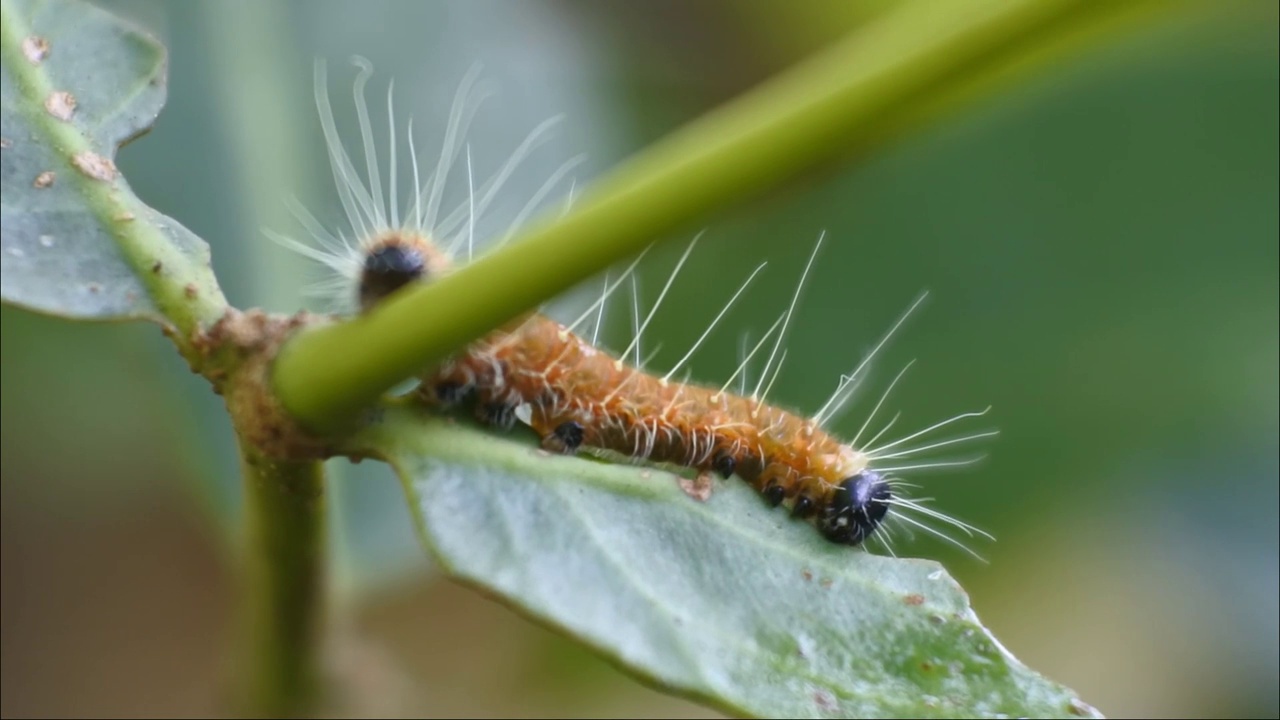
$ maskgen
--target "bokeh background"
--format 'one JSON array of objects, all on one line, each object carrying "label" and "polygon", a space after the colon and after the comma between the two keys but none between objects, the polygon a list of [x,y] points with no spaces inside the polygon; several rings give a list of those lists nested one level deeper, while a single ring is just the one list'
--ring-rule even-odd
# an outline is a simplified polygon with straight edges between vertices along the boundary
[{"label": "bokeh background", "polygon": [[[788,366],[772,392],[781,403],[811,410],[922,288],[934,298],[891,346],[872,383],[878,390],[907,359],[920,359],[894,400],[905,428],[990,404],[1002,433],[979,468],[919,478],[943,508],[993,532],[999,541],[977,545],[989,565],[923,537],[899,550],[943,561],[970,593],[979,615],[1022,661],[1068,685],[1111,717],[1278,716],[1278,704],[1278,251],[1277,5],[1259,0],[1219,4],[1216,10],[1128,35],[1052,66],[835,173],[717,217],[648,335],[658,368],[677,360],[742,277],[764,258],[773,265],[693,363],[695,377],[712,381],[733,371],[742,332],[761,332],[782,308],[819,230],[830,236],[790,339]],[[312,58],[326,59],[339,126],[354,149],[351,54],[367,56],[378,71],[368,87],[380,143],[385,141],[385,82],[395,78],[399,119],[414,114],[420,155],[435,151],[458,80],[477,61],[500,91],[480,112],[470,136],[477,171],[496,168],[537,122],[564,113],[564,125],[514,178],[481,234],[500,233],[549,174],[580,153],[579,187],[633,152],[823,45],[876,11],[884,3],[656,2],[132,2],[101,3],[153,32],[170,48],[170,101],[151,134],[123,151],[118,162],[141,197],[206,239],[231,302],[294,311],[317,268],[265,239],[261,228],[302,236],[285,203],[295,196],[328,223],[341,223],[312,96]],[[2,309],[2,707],[4,716],[192,716],[218,712],[233,620],[238,493],[232,438],[220,406],[151,326],[78,325]],[[439,575],[414,540],[398,485],[385,466],[334,462],[334,565],[342,604],[352,610],[348,662],[379,698],[407,697],[411,713],[433,716],[713,716],[708,710],[648,690],[582,649]],[[642,276],[650,302],[682,246],[674,242],[653,253]],[[626,343],[628,317],[615,311],[606,337],[616,349]],[[862,420],[856,409],[835,430],[849,436]]]}]

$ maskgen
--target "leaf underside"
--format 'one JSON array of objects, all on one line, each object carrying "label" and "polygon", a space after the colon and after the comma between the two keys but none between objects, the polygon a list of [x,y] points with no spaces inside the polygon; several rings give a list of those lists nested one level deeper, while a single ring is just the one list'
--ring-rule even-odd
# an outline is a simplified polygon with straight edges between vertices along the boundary
[{"label": "leaf underside", "polygon": [[[81,2],[24,0],[5,3],[6,47],[0,74],[0,249],[0,297],[6,302],[46,313],[78,319],[113,320],[140,318],[159,319],[144,277],[147,272],[162,273],[167,269],[136,257],[131,261],[119,240],[130,224],[144,224],[158,231],[176,251],[196,265],[208,265],[208,246],[176,222],[138,202],[112,163],[118,146],[148,130],[166,101],[165,52],[159,43],[93,6]],[[175,173],[181,173],[181,162],[175,162]]]},{"label": "leaf underside", "polygon": [[740,715],[775,717],[1101,717],[1071,691],[1036,674],[1013,657],[980,624],[960,586],[936,562],[882,557],[823,541],[811,527],[765,507],[756,494],[736,479],[719,482],[709,501],[699,502],[682,492],[671,472],[548,455],[529,444],[391,406],[359,436],[361,450],[387,458],[400,475],[424,543],[456,578],[493,595],[523,613],[573,635],[644,680]]}]

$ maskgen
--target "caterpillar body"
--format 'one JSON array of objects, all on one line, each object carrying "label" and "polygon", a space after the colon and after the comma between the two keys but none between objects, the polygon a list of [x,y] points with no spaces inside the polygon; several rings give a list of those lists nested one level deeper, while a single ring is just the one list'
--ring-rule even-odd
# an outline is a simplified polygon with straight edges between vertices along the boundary
[{"label": "caterpillar body", "polygon": [[[972,464],[974,459],[893,463],[935,449],[993,436],[994,430],[908,447],[909,443],[951,423],[987,412],[965,413],[875,448],[871,447],[895,423],[893,419],[862,446],[857,443],[906,369],[891,382],[852,442],[843,442],[822,428],[849,399],[868,363],[924,297],[917,299],[853,373],[842,377],[828,403],[810,418],[767,403],[767,393],[786,356],[778,354],[802,288],[822,241],[820,237],[788,307],[722,388],[706,387],[673,378],[693,350],[663,377],[642,370],[637,342],[653,313],[638,328],[631,347],[617,356],[600,349],[576,329],[594,312],[597,332],[604,303],[637,266],[635,262],[625,271],[577,321],[566,326],[540,313],[529,313],[479,339],[438,366],[424,371],[414,395],[428,405],[449,408],[471,400],[481,421],[506,431],[520,421],[537,433],[545,450],[569,454],[587,449],[623,455],[635,461],[675,464],[695,470],[701,478],[738,476],[754,487],[770,506],[786,506],[793,516],[812,522],[824,538],[835,543],[858,546],[878,532],[889,517],[969,548],[931,525],[929,519],[948,523],[967,535],[986,534],[904,495],[897,472]],[[354,294],[362,312],[411,282],[429,282],[451,268],[451,250],[465,241],[470,254],[478,203],[472,186],[465,212],[451,214],[468,222],[451,224],[457,235],[446,248],[434,241],[440,187],[458,148],[447,141],[431,187],[419,189],[404,222],[398,216],[393,198],[389,212],[384,209],[366,116],[361,116],[371,187],[365,188],[335,131],[325,89],[323,66],[317,65],[316,90],[335,178],[356,237],[354,243],[323,232],[309,215],[304,220],[325,250],[277,236],[280,241],[338,271],[341,277],[326,287]],[[775,332],[772,350],[754,391],[735,393],[727,389]],[[446,135],[455,139],[468,85],[464,80]],[[764,265],[748,278],[695,345],[695,350]],[[357,84],[357,103],[370,70],[366,64]],[[691,243],[663,291],[663,296],[691,251]],[[626,361],[634,348],[635,362]]]},{"label": "caterpillar body", "polygon": [[461,394],[474,390],[486,420],[501,425],[527,407],[527,422],[549,450],[572,453],[583,447],[604,449],[638,459],[680,465],[727,477],[736,474],[751,484],[775,507],[789,500],[793,515],[814,518],[822,534],[832,541],[857,545],[872,533],[887,512],[891,498],[889,482],[868,467],[868,459],[803,418],[753,398],[690,384],[664,381],[600,351],[558,323],[536,315],[477,344],[425,377],[421,393],[432,401],[456,402]]}]

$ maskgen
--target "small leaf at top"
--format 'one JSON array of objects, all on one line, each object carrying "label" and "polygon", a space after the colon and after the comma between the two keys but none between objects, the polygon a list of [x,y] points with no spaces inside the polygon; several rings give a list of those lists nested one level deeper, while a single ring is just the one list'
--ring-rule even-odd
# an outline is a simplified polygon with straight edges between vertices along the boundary
[{"label": "small leaf at top", "polygon": [[547,454],[534,447],[400,408],[389,408],[359,438],[363,450],[387,458],[400,475],[423,541],[454,577],[487,591],[522,612],[578,638],[643,679],[739,715],[767,717],[1100,717],[1071,691],[1036,674],[1005,650],[978,621],[963,590],[936,562],[882,557],[822,540],[810,527],[769,509],[740,480],[721,481],[704,503],[685,493],[672,473]]},{"label": "small leaf at top", "polygon": [[[220,304],[221,297],[208,266],[208,246],[180,225],[138,201],[113,163],[117,147],[148,130],[165,102],[165,58],[164,47],[98,8],[75,0],[2,0],[3,29],[0,33],[0,221],[0,273],[3,301],[48,313],[84,319],[171,318],[174,305]],[[208,318],[212,310],[193,313]]]}]

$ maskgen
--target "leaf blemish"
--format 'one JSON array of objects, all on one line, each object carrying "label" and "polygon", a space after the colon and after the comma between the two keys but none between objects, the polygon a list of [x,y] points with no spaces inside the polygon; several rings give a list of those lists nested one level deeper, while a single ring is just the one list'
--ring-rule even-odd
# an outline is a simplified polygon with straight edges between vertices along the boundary
[{"label": "leaf blemish", "polygon": [[163,262],[156,260],[151,267],[151,272],[156,274],[160,273],[163,269]]},{"label": "leaf blemish", "polygon": [[55,179],[56,175],[53,171],[45,171],[37,175],[33,182],[33,187],[40,189],[48,188],[52,185]]},{"label": "leaf blemish", "polygon": [[814,691],[813,698],[818,706],[824,710],[830,711],[836,709],[836,705],[834,697],[829,693],[822,690]]},{"label": "leaf blemish", "polygon": [[189,283],[184,286],[184,294],[186,298],[191,299],[195,299],[198,294],[198,288],[193,284]]},{"label": "leaf blemish", "polygon": [[703,502],[710,498],[713,488],[711,476],[709,474],[701,473],[694,479],[690,479],[682,476],[678,476],[678,483],[681,490],[688,496],[696,501]]},{"label": "leaf blemish", "polygon": [[45,108],[49,114],[58,119],[64,121],[69,121],[72,117],[77,106],[77,102],[75,98],[71,93],[64,91],[57,91],[50,94],[46,99],[44,104]]},{"label": "leaf blemish", "polygon": [[910,606],[919,606],[925,602],[925,598],[923,595],[916,593],[905,595],[902,602]]},{"label": "leaf blemish", "polygon": [[[103,181],[109,181],[114,180],[118,173],[115,165],[110,159],[90,151],[75,154],[72,159],[72,164],[85,175],[91,178]],[[127,220],[133,220],[132,213],[127,213],[116,219]]]},{"label": "leaf blemish", "polygon": [[25,38],[22,42],[22,50],[25,57],[33,64],[37,65],[48,56],[50,49],[50,45],[47,39],[40,36],[33,35]]}]

